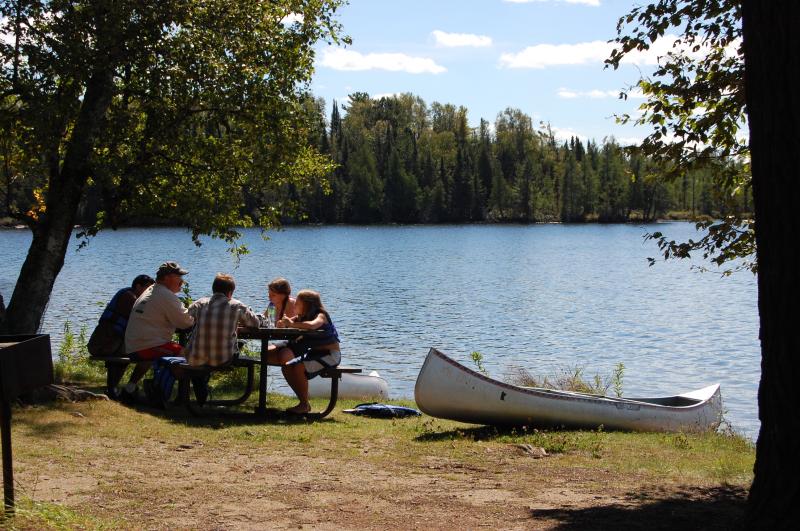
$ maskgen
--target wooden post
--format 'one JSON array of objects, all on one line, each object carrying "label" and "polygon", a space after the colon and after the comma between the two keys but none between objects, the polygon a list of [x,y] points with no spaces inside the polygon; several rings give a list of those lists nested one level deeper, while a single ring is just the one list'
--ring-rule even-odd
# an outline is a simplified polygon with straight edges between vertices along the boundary
[{"label": "wooden post", "polygon": [[0,429],[2,441],[2,459],[3,469],[4,503],[6,517],[14,514],[14,488],[12,458],[11,433],[11,408],[9,402],[0,398]]},{"label": "wooden post", "polygon": [[2,439],[2,459],[5,515],[14,515],[14,489],[11,432],[12,403],[21,395],[53,383],[53,367],[49,335],[35,334],[26,334],[22,335],[0,336],[0,439]]},{"label": "wooden post", "polygon": [[260,363],[259,386],[259,402],[255,413],[260,416],[265,416],[267,412],[266,404],[267,400],[267,359],[269,344],[269,337],[268,335],[263,339],[261,341]]}]

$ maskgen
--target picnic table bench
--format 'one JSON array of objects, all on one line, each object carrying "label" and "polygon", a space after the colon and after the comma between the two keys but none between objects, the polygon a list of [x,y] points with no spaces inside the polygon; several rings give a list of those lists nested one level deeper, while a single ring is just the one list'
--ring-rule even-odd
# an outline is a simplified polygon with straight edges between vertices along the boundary
[{"label": "picnic table bench", "polygon": [[[258,328],[260,329],[240,329],[239,338],[261,340],[261,358],[239,356],[227,364],[218,367],[202,366],[192,366],[187,363],[172,365],[171,369],[178,383],[178,403],[185,405],[191,414],[200,416],[215,406],[229,407],[244,403],[253,392],[255,367],[261,366],[259,385],[259,403],[255,410],[256,416],[267,417],[274,416],[277,410],[266,408],[267,388],[267,366],[280,366],[266,362],[269,339],[290,339],[305,335],[313,336],[315,331],[287,329]],[[247,371],[247,380],[243,394],[237,398],[224,400],[208,400],[202,405],[191,399],[191,378],[218,372],[233,370],[244,367]],[[319,377],[331,379],[331,391],[328,405],[323,411],[308,413],[302,416],[313,419],[322,419],[334,409],[338,399],[338,385],[343,373],[360,373],[362,369],[350,367],[338,366],[325,369],[318,374]],[[96,357],[91,360],[104,362],[107,370],[106,393],[113,399],[116,395],[116,390],[128,365],[138,361],[128,357]]]},{"label": "picnic table bench", "polygon": [[[252,392],[255,366],[261,365],[261,360],[257,358],[240,357],[230,365],[225,367],[191,366],[187,364],[175,365],[173,371],[178,381],[178,402],[185,404],[188,410],[194,415],[200,416],[204,414],[205,406],[233,406],[245,402]],[[246,367],[248,371],[247,383],[243,395],[237,398],[228,400],[207,400],[204,406],[191,399],[190,385],[192,377],[208,374],[222,370],[230,370],[237,367]],[[338,398],[338,385],[343,373],[361,373],[361,368],[338,366],[324,369],[319,373],[318,377],[331,379],[331,391],[329,401],[325,409],[320,412],[311,412],[301,415],[312,419],[320,419],[325,417],[335,408]],[[281,413],[276,410],[267,408],[263,409],[257,407],[255,412],[257,416],[268,417]],[[263,396],[266,397],[266,388],[263,388]],[[268,364],[268,366],[281,366],[277,364]]]},{"label": "picnic table bench", "polygon": [[[240,357],[235,359],[230,363],[218,367],[202,366],[194,367],[185,362],[171,367],[179,385],[178,398],[179,403],[185,399],[185,393],[182,388],[186,387],[188,392],[187,383],[190,377],[217,372],[229,371],[238,368],[247,368],[247,378],[245,390],[241,397],[230,400],[208,401],[208,405],[235,405],[243,403],[251,394],[253,389],[255,366],[259,364],[261,360],[254,358]],[[106,394],[112,398],[116,398],[117,388],[126,369],[129,364],[135,364],[140,362],[129,357],[96,357],[91,360],[99,362],[104,362],[107,370],[106,387]]]}]

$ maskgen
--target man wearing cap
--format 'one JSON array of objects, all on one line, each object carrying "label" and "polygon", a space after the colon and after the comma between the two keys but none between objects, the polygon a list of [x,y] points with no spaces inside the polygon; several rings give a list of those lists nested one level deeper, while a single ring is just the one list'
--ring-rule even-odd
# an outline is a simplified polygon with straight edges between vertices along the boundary
[{"label": "man wearing cap", "polygon": [[[125,350],[132,359],[148,362],[161,357],[181,355],[182,346],[172,340],[175,329],[185,329],[193,326],[194,320],[177,296],[183,283],[182,276],[189,273],[176,262],[164,262],[158,269],[155,283],[144,291],[134,304],[125,334]],[[125,399],[135,399],[137,382],[146,374],[149,363],[136,365],[128,384],[123,389],[121,397]]]}]

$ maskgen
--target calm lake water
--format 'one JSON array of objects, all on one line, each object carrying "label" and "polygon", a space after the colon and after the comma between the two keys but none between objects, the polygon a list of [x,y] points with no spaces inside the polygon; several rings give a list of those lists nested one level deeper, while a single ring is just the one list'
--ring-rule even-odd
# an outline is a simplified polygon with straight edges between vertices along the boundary
[{"label": "calm lake water", "polygon": [[[301,227],[272,233],[266,242],[257,230],[245,231],[244,240],[252,251],[237,264],[220,241],[207,240],[198,249],[184,230],[171,228],[127,229],[102,233],[80,252],[74,243],[56,284],[42,327],[57,347],[65,321],[91,329],[107,299],[139,273],[154,274],[160,262],[175,259],[191,272],[187,277],[194,297],[207,296],[215,272],[231,272],[237,279],[236,297],[262,312],[267,303],[266,283],[275,276],[287,276],[295,289],[311,288],[319,290],[341,334],[344,363],[380,372],[389,382],[392,397],[412,397],[415,379],[429,347],[434,346],[472,367],[470,352],[481,351],[486,369],[495,377],[507,378],[523,367],[535,375],[556,375],[568,367],[583,367],[586,376],[610,376],[616,363],[625,363],[623,395],[673,394],[721,381],[728,421],[739,431],[754,438],[758,428],[756,394],[760,371],[756,283],[754,275],[744,272],[727,278],[691,270],[690,263],[673,261],[648,267],[646,257],[658,254],[654,243],[643,243],[642,234],[656,226],[594,225],[335,227]],[[0,235],[0,291],[8,301],[31,238],[25,230],[1,230]],[[694,235],[693,223],[658,224],[669,237],[686,238]]]}]

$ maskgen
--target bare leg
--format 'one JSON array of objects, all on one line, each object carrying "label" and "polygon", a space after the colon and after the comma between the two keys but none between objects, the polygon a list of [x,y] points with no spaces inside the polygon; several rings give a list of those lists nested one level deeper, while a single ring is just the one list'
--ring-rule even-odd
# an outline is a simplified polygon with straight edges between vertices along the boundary
[{"label": "bare leg", "polygon": [[128,383],[136,385],[144,376],[152,365],[152,361],[143,361],[137,363],[134,368],[132,372]]},{"label": "bare leg", "polygon": [[146,373],[152,365],[152,361],[141,361],[136,363],[130,377],[129,382],[121,387],[119,397],[120,401],[127,403],[135,403],[137,400],[137,393],[136,391],[138,383]]},{"label": "bare leg", "polygon": [[287,383],[297,396],[299,400],[299,404],[286,410],[293,413],[306,413],[310,410],[310,406],[308,394],[308,382],[303,364],[299,363],[294,365],[287,366],[283,364],[295,357],[294,353],[288,348],[281,348],[275,352],[271,351],[268,352],[268,362],[281,365],[282,372]]},{"label": "bare leg", "polygon": [[299,399],[299,404],[286,410],[293,413],[306,413],[310,411],[310,405],[308,395],[308,380],[305,374],[305,369],[303,365],[299,363],[294,365],[282,367],[282,371],[287,381]]}]

